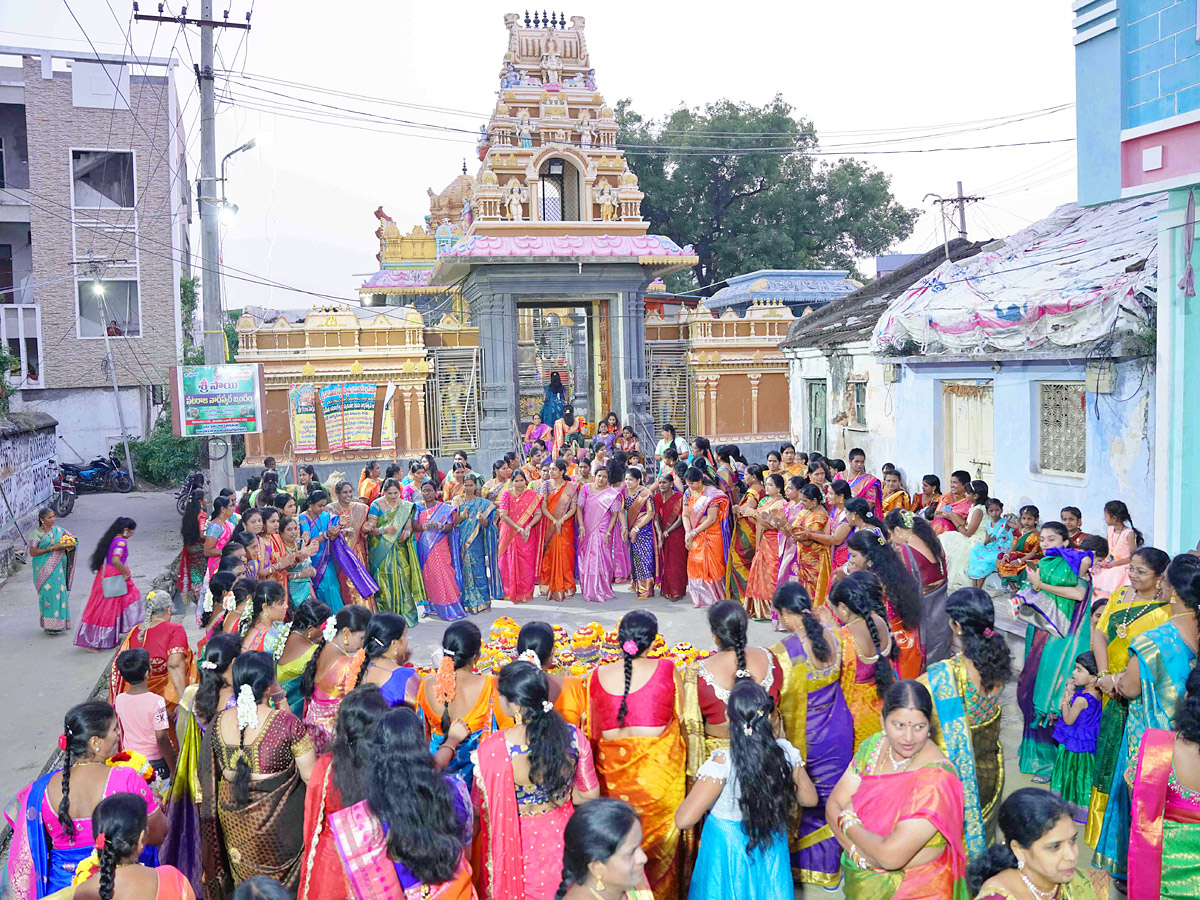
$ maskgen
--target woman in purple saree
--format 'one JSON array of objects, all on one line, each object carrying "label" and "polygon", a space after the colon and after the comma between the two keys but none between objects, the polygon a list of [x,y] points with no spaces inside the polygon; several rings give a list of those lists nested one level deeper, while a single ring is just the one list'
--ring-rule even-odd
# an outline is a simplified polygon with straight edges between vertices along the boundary
[{"label": "woman in purple saree", "polygon": [[421,486],[422,502],[414,525],[416,547],[429,604],[438,617],[444,621],[455,621],[466,617],[461,601],[462,586],[461,581],[460,537],[454,526],[455,508],[450,504],[438,499],[438,492],[432,481],[426,480]]},{"label": "woman in purple saree", "polygon": [[594,474],[592,483],[581,486],[576,514],[577,557],[581,591],[584,601],[599,602],[615,599],[615,594],[612,588],[614,562],[612,537],[618,513],[619,492],[609,485],[609,470],[600,466]]}]

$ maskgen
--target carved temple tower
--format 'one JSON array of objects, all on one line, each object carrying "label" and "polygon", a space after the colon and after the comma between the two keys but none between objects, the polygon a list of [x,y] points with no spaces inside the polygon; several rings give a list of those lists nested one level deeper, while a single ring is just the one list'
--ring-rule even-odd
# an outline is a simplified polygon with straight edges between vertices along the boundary
[{"label": "carved temple tower", "polygon": [[644,329],[644,294],[651,280],[696,263],[694,253],[661,236],[649,235],[639,207],[644,196],[616,141],[618,124],[597,88],[581,17],[541,19],[505,14],[509,42],[500,67],[496,106],[478,144],[481,165],[474,182],[464,239],[439,254],[431,285],[461,284],[461,294],[473,311],[483,355],[483,417],[480,426],[480,450],[486,459],[513,448],[517,431],[542,405],[542,387],[558,370],[578,413],[593,421],[612,410],[645,441],[651,437]]}]

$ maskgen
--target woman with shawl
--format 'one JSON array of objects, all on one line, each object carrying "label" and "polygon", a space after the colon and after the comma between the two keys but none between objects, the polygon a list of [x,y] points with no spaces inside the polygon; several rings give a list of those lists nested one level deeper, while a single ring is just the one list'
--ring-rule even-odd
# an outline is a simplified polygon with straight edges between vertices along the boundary
[{"label": "woman with shawl", "polygon": [[460,575],[461,569],[459,537],[454,526],[455,509],[437,498],[437,490],[432,481],[426,480],[421,486],[422,504],[419,509],[414,529],[417,534],[416,547],[427,599],[432,609],[441,620],[451,622],[465,617],[466,613],[462,606]]},{"label": "woman with shawl", "polygon": [[541,562],[541,544],[536,528],[541,519],[541,497],[539,492],[529,489],[524,469],[515,470],[507,488],[501,495],[499,506],[500,527],[498,549],[502,582],[506,599],[516,603],[531,602]]},{"label": "woman with shawl", "polygon": [[541,566],[541,581],[553,601],[561,602],[576,592],[575,568],[576,556],[575,536],[575,518],[578,487],[567,478],[568,465],[562,460],[556,460],[551,466],[549,478],[544,486],[543,518],[546,528],[546,546]]},{"label": "woman with shawl", "polygon": [[503,598],[503,586],[500,574],[498,550],[497,508],[494,504],[478,495],[478,482],[473,478],[467,478],[454,504],[455,533],[459,541],[462,588],[462,604],[468,614],[476,614],[490,611],[492,603]]},{"label": "woman with shawl", "polygon": [[688,469],[685,477],[688,487],[688,497],[685,515],[685,544],[688,549],[688,593],[695,609],[710,606],[725,596],[726,550],[722,528],[730,499],[718,489],[704,482],[706,475],[698,468],[693,466]]},{"label": "woman with shawl", "polygon": [[377,603],[380,610],[402,614],[410,627],[417,625],[419,612],[427,606],[419,560],[413,542],[413,522],[416,512],[416,505],[402,499],[399,483],[394,479],[387,479],[383,484],[382,494],[371,504],[365,529],[369,535],[370,554],[369,559],[371,572],[379,587]]},{"label": "woman with shawl", "polygon": [[56,515],[53,509],[45,508],[38,512],[38,525],[30,536],[29,551],[33,566],[34,585],[38,593],[41,626],[47,635],[59,635],[70,627],[69,594],[73,580],[77,542],[74,536],[56,524]]},{"label": "woman with shawl", "polygon": [[603,466],[596,470],[592,483],[581,486],[576,514],[576,530],[579,545],[578,556],[581,591],[584,601],[601,602],[616,598],[612,586],[613,571],[612,532],[617,522],[619,495],[618,491],[609,486],[609,470]]},{"label": "woman with shawl", "polygon": [[332,542],[339,534],[337,520],[327,508],[328,496],[324,491],[318,489],[308,493],[306,510],[298,517],[305,540],[318,543],[319,548],[309,562],[316,572],[311,578],[311,583],[317,598],[335,613],[344,605],[333,559]]},{"label": "woman with shawl", "polygon": [[354,488],[349,482],[343,481],[336,485],[336,500],[330,508],[340,531],[332,541],[332,551],[343,604],[361,604],[373,611],[375,607],[374,595],[378,592],[378,587],[367,568],[368,558],[365,527],[369,511],[366,505],[354,500]]},{"label": "woman with shawl", "polygon": [[542,441],[546,444],[550,444],[553,434],[552,426],[545,424],[545,420],[538,413],[534,413],[531,424],[525,429],[523,440],[523,451],[525,456],[529,457],[533,448],[534,441]]},{"label": "woman with shawl", "polygon": [[679,601],[687,592],[687,548],[685,544],[683,525],[684,494],[675,488],[673,473],[667,472],[659,477],[654,498],[656,545],[658,556],[658,581],[660,594],[672,602]]}]

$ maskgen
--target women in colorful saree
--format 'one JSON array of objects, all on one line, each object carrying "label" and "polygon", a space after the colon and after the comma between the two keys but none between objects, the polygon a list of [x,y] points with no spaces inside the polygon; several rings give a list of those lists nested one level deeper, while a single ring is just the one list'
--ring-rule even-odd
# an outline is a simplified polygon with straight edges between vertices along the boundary
[{"label": "women in colorful saree", "polygon": [[359,682],[359,675],[366,660],[362,647],[371,614],[364,606],[347,605],[323,624],[321,638],[303,672],[299,693],[306,699],[303,721],[312,737],[317,754],[322,754],[328,749],[336,725],[338,709],[342,700]]},{"label": "women in colorful saree", "polygon": [[797,546],[797,579],[806,588],[816,607],[825,605],[829,584],[831,567],[830,548],[815,537],[827,533],[830,520],[825,507],[825,499],[820,488],[811,484],[802,486],[799,493],[802,512],[792,522],[792,534]]},{"label": "women in colorful saree", "polygon": [[460,581],[461,564],[459,536],[454,527],[455,510],[451,505],[437,499],[437,491],[432,481],[427,480],[421,486],[423,504],[419,509],[414,529],[417,534],[415,542],[427,599],[432,610],[443,621],[452,622],[467,616],[461,602],[462,585]]},{"label": "women in colorful saree", "polygon": [[534,413],[532,421],[525,431],[523,441],[523,453],[528,457],[532,450],[534,441],[540,440],[548,444],[552,442],[553,430],[551,425],[546,425],[540,414]]},{"label": "women in colorful saree", "polygon": [[301,682],[309,661],[316,652],[323,628],[331,613],[329,607],[315,598],[310,598],[296,608],[289,629],[268,643],[267,650],[271,652],[276,662],[276,679],[286,696],[288,706],[295,715],[303,718],[305,699],[301,692]]},{"label": "women in colorful saree", "polygon": [[725,597],[726,550],[722,527],[727,513],[729,498],[720,490],[704,483],[704,474],[693,465],[687,472],[688,496],[684,515],[685,543],[688,549],[688,593],[694,608],[706,607]]},{"label": "women in colorful saree", "polygon": [[623,510],[620,514],[621,526],[627,534],[631,557],[633,586],[638,599],[647,599],[653,596],[655,579],[655,544],[652,523],[654,517],[651,488],[643,486],[644,477],[641,469],[631,468],[625,472]]},{"label": "women in colorful saree", "polygon": [[370,461],[363,467],[358,484],[358,496],[364,505],[369,505],[375,501],[381,493],[382,487],[381,467],[378,461]]},{"label": "women in colorful saree", "polygon": [[846,474],[846,479],[854,496],[867,500],[871,511],[875,517],[881,519],[885,511],[883,505],[883,488],[878,478],[866,472],[865,455],[864,451],[858,448],[852,448],[848,455],[849,470]]},{"label": "women in colorful saree", "polygon": [[265,652],[243,652],[232,666],[235,707],[220,711],[205,731],[199,759],[200,819],[204,866],[204,900],[225,900],[233,894],[234,886],[257,875],[268,875],[293,892],[298,885],[301,859],[304,852],[303,827],[305,785],[315,763],[314,743],[302,722],[288,711],[272,709],[267,696],[276,675],[272,658]]},{"label": "women in colorful saree", "polygon": [[366,505],[354,500],[354,487],[348,482],[338,482],[336,489],[337,499],[331,506],[331,511],[339,527],[339,532],[332,541],[332,553],[343,603],[364,605],[373,611],[375,607],[374,595],[378,592],[378,588],[367,567],[369,556],[367,547],[365,527],[369,511]]},{"label": "women in colorful saree", "polygon": [[109,527],[101,538],[90,560],[92,570],[96,573],[89,598],[81,617],[81,622],[74,641],[74,645],[95,650],[114,649],[121,642],[121,636],[127,633],[145,617],[140,591],[133,582],[128,564],[128,540],[136,530],[136,521],[126,517],[118,517]]},{"label": "women in colorful saree", "polygon": [[632,577],[632,562],[627,529],[622,524],[622,514],[628,498],[623,479],[625,466],[619,463],[613,463],[609,475],[610,482],[617,491],[617,502],[616,506],[618,513],[617,523],[612,532],[611,540],[613,559],[613,584],[628,584]]},{"label": "women in colorful saree", "polygon": [[181,528],[182,546],[176,578],[176,590],[185,604],[189,601],[198,602],[202,599],[208,574],[208,559],[205,553],[205,532],[208,522],[208,516],[205,510],[206,497],[202,488],[191,491],[184,510]]},{"label": "women in colorful saree", "polygon": [[1099,836],[1128,710],[1128,701],[1115,692],[1115,687],[1120,675],[1128,666],[1130,641],[1168,621],[1168,605],[1160,599],[1160,589],[1171,557],[1156,548],[1144,547],[1134,553],[1129,570],[1131,585],[1120,587],[1112,593],[1092,631],[1092,647],[1099,669],[1108,673],[1099,679],[1098,686],[1106,694],[1096,754],[1095,773],[1084,840],[1094,847]]},{"label": "women in colorful saree", "polygon": [[956,523],[944,514],[948,512],[953,512],[961,518],[965,518],[969,512],[972,504],[965,494],[967,488],[971,481],[969,473],[959,470],[951,474],[949,484],[950,490],[940,498],[932,525],[934,532],[940,535],[947,532],[956,530]]},{"label": "women in colorful saree", "polygon": [[[482,647],[482,635],[474,622],[467,620],[453,623],[444,632],[441,645],[442,655],[437,671],[424,678],[418,696],[418,702],[429,738],[429,752],[446,754],[448,747],[453,753],[446,759],[445,774],[459,776],[465,784],[471,784],[474,776],[474,753],[481,741],[498,727],[496,677],[473,671]],[[501,711],[504,726],[512,722]],[[465,735],[460,732],[465,724]]]},{"label": "women in colorful saree", "polygon": [[673,473],[666,473],[659,477],[654,498],[656,541],[658,553],[658,581],[660,594],[671,602],[678,601],[687,593],[687,550],[684,536],[682,515],[684,506],[684,494],[675,488]]},{"label": "women in colorful saree", "polygon": [[[766,494],[755,512],[737,520],[739,531],[744,527],[743,523],[750,523],[756,530],[753,556],[742,602],[751,618],[763,620],[771,618],[771,603],[782,570],[790,561],[784,551],[785,544],[794,543],[786,530],[786,501],[783,496],[784,480],[780,474],[766,474],[762,483]],[[735,559],[731,549],[731,562]]]},{"label": "women in colorful saree", "polygon": [[74,536],[56,524],[56,514],[51,508],[44,508],[38,512],[38,526],[30,536],[29,551],[33,569],[34,586],[38,593],[41,626],[48,636],[61,634],[70,627],[69,593],[73,582],[77,542]]},{"label": "women in colorful saree", "polygon": [[1176,732],[1164,729],[1148,729],[1143,736],[1137,760],[1132,797],[1132,827],[1128,860],[1128,900],[1184,900],[1195,897],[1200,889],[1200,792],[1197,788],[1200,772],[1200,696],[1200,679],[1190,676],[1187,702],[1181,703],[1176,716]]},{"label": "women in colorful saree", "polygon": [[[482,864],[477,879],[484,900],[554,900],[561,881],[564,831],[576,804],[599,797],[599,786],[593,762],[591,744],[577,727],[567,724],[550,704],[548,678],[538,665],[520,659],[502,669],[498,684],[500,706],[513,721],[512,727],[495,732],[479,743],[472,798],[481,823]],[[543,769],[536,776],[532,763],[536,758]]]},{"label": "women in colorful saree", "polygon": [[1197,630],[1196,614],[1200,606],[1200,558],[1184,554],[1175,558],[1168,567],[1166,577],[1172,591],[1170,603],[1172,614],[1168,622],[1133,639],[1130,644],[1130,664],[1117,682],[1117,691],[1129,700],[1128,714],[1109,792],[1108,802],[1092,865],[1107,871],[1118,882],[1126,879],[1129,852],[1131,792],[1127,769],[1135,761],[1144,733],[1151,728],[1170,729],[1184,695],[1186,683],[1196,660]]},{"label": "women in colorful saree", "polygon": [[413,541],[413,520],[416,514],[416,505],[402,499],[399,483],[389,478],[384,484],[383,493],[370,506],[366,529],[370,535],[369,569],[380,588],[376,600],[379,610],[401,614],[411,628],[418,623],[418,613],[426,607],[425,591],[419,561]]},{"label": "women in colorful saree", "polygon": [[234,529],[231,519],[235,512],[231,497],[219,496],[213,500],[213,516],[208,522],[203,532],[204,554],[207,559],[207,579],[216,573],[223,549],[233,535]]},{"label": "women in colorful saree", "polygon": [[[836,786],[827,806],[827,822],[845,851],[842,856],[843,892],[847,900],[942,900],[965,897],[966,854],[963,840],[964,814],[963,787],[952,765],[930,739],[932,701],[928,691],[916,681],[894,682],[886,693],[883,709],[884,732],[873,735],[858,748],[851,765]],[[912,735],[913,744],[906,746],[891,737],[892,733]],[[924,729],[913,731],[914,723],[924,723]]]},{"label": "women in colorful saree", "polygon": [[818,805],[801,810],[799,826],[791,840],[791,862],[793,873],[802,883],[832,888],[840,881],[839,862],[840,848],[825,820],[825,805],[852,758],[854,722],[841,690],[841,648],[836,631],[822,626],[812,611],[812,603],[804,587],[795,581],[781,584],[772,598],[781,626],[789,633],[770,649],[782,668],[782,684],[778,706],[787,738],[806,760],[806,771],[817,789]]},{"label": "women in colorful saree", "polygon": [[569,442],[583,448],[585,441],[583,430],[584,421],[575,416],[573,406],[567,405],[563,407],[561,416],[554,423],[553,449],[555,458],[561,457],[564,445]]},{"label": "women in colorful saree", "polygon": [[889,471],[884,474],[883,481],[883,499],[882,504],[883,514],[880,518],[895,509],[906,510],[911,509],[911,500],[908,492],[903,489],[900,474],[895,471]]},{"label": "women in colorful saree", "polygon": [[524,603],[532,600],[541,560],[541,545],[536,528],[541,519],[541,497],[536,491],[529,489],[525,472],[518,468],[513,474],[508,487],[499,498],[499,564],[505,599],[518,603]]},{"label": "women in colorful saree", "polygon": [[541,567],[540,579],[551,599],[561,602],[576,592],[575,569],[575,516],[578,487],[567,479],[568,465],[562,460],[556,460],[551,466],[549,479],[544,485],[543,516],[546,528],[546,545]]},{"label": "women in colorful saree", "polygon": [[315,571],[311,583],[317,598],[336,613],[344,605],[332,555],[332,539],[338,535],[337,521],[327,508],[328,496],[319,489],[308,494],[306,511],[298,517],[306,541],[319,543],[319,548],[309,561]]},{"label": "women in colorful saree", "polygon": [[586,719],[596,751],[596,768],[603,796],[626,798],[641,818],[643,834],[642,847],[648,859],[645,870],[655,900],[678,900],[680,893],[680,834],[673,817],[685,794],[686,751],[676,712],[676,699],[680,691],[679,677],[670,659],[652,660],[644,658],[658,632],[657,619],[645,609],[633,609],[621,619],[617,634],[625,661],[594,668],[588,680],[589,711]]},{"label": "women in colorful saree", "polygon": [[[764,497],[766,476],[761,466],[749,466],[744,480],[745,488],[739,502],[730,504],[730,535],[726,582],[726,593],[728,597],[743,603],[750,609],[748,596],[750,579],[762,526],[756,512]],[[728,479],[727,497],[733,498],[734,480],[732,468],[723,464],[718,474],[723,480]],[[750,616],[761,619],[762,604],[759,600]],[[769,610],[769,593],[767,606]]]},{"label": "women in colorful saree", "polygon": [[894,656],[893,642],[886,620],[875,611],[883,608],[883,588],[879,578],[869,571],[856,571],[835,582],[829,598],[829,608],[844,625],[839,629],[842,662],[841,673],[841,688],[854,722],[854,750],[882,727],[880,719],[884,691],[895,679],[892,663]]},{"label": "women in colorful saree", "polygon": [[981,589],[969,588],[953,592],[946,605],[951,625],[964,651],[947,660],[933,663],[920,680],[932,692],[935,741],[957,770],[964,789],[966,848],[971,857],[980,854],[994,837],[997,813],[1004,785],[1004,758],[1000,739],[1001,717],[1000,693],[1011,674],[1011,655],[1003,637],[996,632],[992,598]]},{"label": "women in colorful saree", "polygon": [[616,526],[618,514],[619,492],[608,485],[609,470],[603,466],[596,470],[591,484],[585,484],[579,489],[576,517],[576,530],[578,541],[578,570],[580,577],[580,588],[583,599],[590,602],[602,602],[616,598],[612,586],[613,571],[612,532]]},{"label": "women in colorful saree", "polygon": [[462,605],[468,614],[478,614],[490,610],[492,603],[504,597],[498,558],[498,532],[496,522],[499,515],[494,504],[478,495],[478,483],[473,477],[463,481],[463,489],[455,500],[455,532],[459,540],[462,589]]},{"label": "women in colorful saree", "polygon": [[1009,551],[998,556],[997,563],[997,571],[1004,584],[1015,589],[1024,585],[1027,565],[1031,564],[1042,556],[1039,527],[1040,513],[1037,507],[1028,504],[1020,509],[1020,531],[1015,538],[1012,547]]}]

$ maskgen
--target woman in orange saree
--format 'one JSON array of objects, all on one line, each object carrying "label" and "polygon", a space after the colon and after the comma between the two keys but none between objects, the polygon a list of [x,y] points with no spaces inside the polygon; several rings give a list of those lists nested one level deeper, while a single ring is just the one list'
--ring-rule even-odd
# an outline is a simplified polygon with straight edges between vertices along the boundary
[{"label": "woman in orange saree", "polygon": [[844,850],[842,858],[843,889],[846,900],[946,900],[965,897],[966,854],[964,843],[964,797],[962,784],[949,761],[930,738],[933,699],[923,685],[913,681],[899,681],[888,688],[883,705],[884,732],[873,735],[859,747],[851,765],[836,786],[826,808],[827,822]]},{"label": "woman in orange saree", "polygon": [[[747,468],[744,481],[745,489],[738,504],[732,503],[734,482],[732,464],[724,461],[718,470],[721,485],[731,499],[730,510],[731,535],[727,563],[726,590],[728,598],[744,603],[749,611],[748,585],[761,529],[755,513],[764,495],[764,469],[760,466],[751,466]],[[750,612],[752,618],[763,618],[754,612]],[[723,446],[719,450],[729,451]]]},{"label": "woman in orange saree", "polygon": [[785,510],[786,502],[783,495],[784,479],[780,474],[769,474],[764,477],[763,485],[766,495],[752,516],[739,519],[739,529],[744,522],[752,523],[756,527],[755,549],[749,573],[746,592],[742,602],[751,618],[764,620],[772,617],[772,599],[781,573],[781,562],[787,562],[782,552],[781,526],[786,524]]},{"label": "woman in orange saree", "polygon": [[923,609],[923,597],[919,580],[912,574],[896,549],[872,529],[864,528],[851,536],[848,542],[849,554],[847,568],[851,571],[870,570],[885,584],[883,601],[887,614],[888,627],[898,650],[896,669],[901,679],[916,679],[925,669],[920,627]]},{"label": "woman in orange saree", "polygon": [[544,487],[546,492],[542,510],[547,535],[544,555],[541,564],[541,583],[545,585],[551,599],[561,602],[576,592],[575,572],[575,505],[578,486],[567,479],[567,464],[562,460],[557,460],[551,465],[549,478]]},{"label": "woman in orange saree", "polygon": [[694,466],[687,469],[688,498],[684,521],[686,545],[688,549],[688,593],[695,608],[706,607],[725,597],[726,555],[722,526],[729,504],[729,498],[715,487],[705,485],[702,471]]},{"label": "woman in orange saree", "polygon": [[801,487],[798,494],[803,511],[792,521],[792,532],[797,548],[797,580],[804,584],[813,602],[814,608],[819,608],[825,604],[828,592],[831,566],[829,547],[810,536],[827,532],[829,517],[824,504],[824,495],[820,488],[812,484]]},{"label": "woman in orange saree", "polygon": [[655,900],[677,900],[680,896],[680,832],[674,822],[674,813],[685,797],[686,750],[676,711],[677,697],[681,695],[680,678],[671,660],[650,660],[645,657],[659,631],[656,617],[645,609],[633,609],[622,618],[617,632],[624,662],[599,666],[588,679],[589,708],[586,720],[596,751],[596,768],[603,796],[627,799],[640,816],[644,832],[642,846],[647,856],[646,873]]},{"label": "woman in orange saree", "polygon": [[899,473],[895,471],[890,471],[884,474],[883,483],[883,496],[882,507],[884,514],[894,509],[906,510],[910,508],[911,501],[908,493],[903,489]]},{"label": "woman in orange saree", "polygon": [[534,532],[542,516],[540,494],[528,488],[525,472],[518,468],[513,474],[508,487],[501,495],[499,503],[500,527],[498,550],[500,570],[506,599],[518,603],[531,602],[540,565],[541,544]]},{"label": "woman in orange saree", "polygon": [[880,731],[883,694],[895,679],[893,664],[894,645],[885,619],[875,611],[883,607],[883,587],[879,579],[871,572],[858,570],[836,581],[829,597],[829,608],[821,614],[827,622],[833,622],[833,613],[843,624],[839,632],[843,662],[841,674],[842,691],[854,721],[854,747],[855,751],[866,739]]}]

